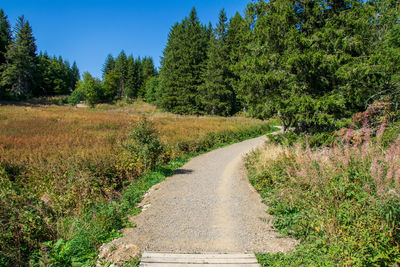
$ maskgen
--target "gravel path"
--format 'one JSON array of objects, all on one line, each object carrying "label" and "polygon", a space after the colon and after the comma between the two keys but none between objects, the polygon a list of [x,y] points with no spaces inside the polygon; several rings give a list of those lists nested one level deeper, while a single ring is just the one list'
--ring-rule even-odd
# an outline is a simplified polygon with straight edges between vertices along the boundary
[{"label": "gravel path", "polygon": [[125,231],[125,235],[120,242],[134,244],[140,247],[142,251],[154,251],[186,253],[217,252],[225,253],[232,252],[284,252],[293,248],[296,243],[293,239],[282,238],[274,231],[270,223],[271,217],[265,212],[267,207],[261,203],[261,198],[250,185],[243,166],[243,155],[264,143],[266,137],[260,137],[215,150],[196,157],[180,169],[175,174],[151,189],[142,203],[146,208],[142,213],[132,219],[136,227]]}]

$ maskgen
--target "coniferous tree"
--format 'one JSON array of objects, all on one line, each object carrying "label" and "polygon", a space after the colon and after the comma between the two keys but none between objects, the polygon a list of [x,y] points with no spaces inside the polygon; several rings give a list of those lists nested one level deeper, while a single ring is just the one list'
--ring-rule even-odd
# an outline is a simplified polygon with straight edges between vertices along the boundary
[{"label": "coniferous tree", "polygon": [[[239,84],[240,92],[248,107],[251,115],[261,118],[266,118],[276,114],[281,118],[285,128],[294,127],[297,132],[334,130],[337,121],[365,108],[366,102],[371,96],[381,91],[385,86],[384,77],[388,77],[380,66],[384,66],[376,59],[385,57],[374,57],[382,47],[382,38],[392,26],[398,24],[398,15],[391,14],[392,22],[386,25],[383,7],[387,5],[382,1],[378,4],[360,1],[342,1],[324,2],[313,0],[299,2],[289,0],[268,2],[260,1],[249,4],[246,15],[251,29],[245,53],[235,68],[235,73],[240,75]],[[393,10],[392,6],[386,10]]]},{"label": "coniferous tree", "polygon": [[133,56],[129,56],[128,59],[128,74],[127,79],[126,90],[125,95],[130,98],[136,98],[138,95],[139,90],[141,86],[140,67],[140,59],[135,60]]},{"label": "coniferous tree", "polygon": [[144,57],[141,61],[141,69],[142,75],[141,73],[142,81],[142,85],[138,93],[138,96],[143,97],[145,96],[146,92],[146,91],[145,87],[148,80],[153,77],[157,75],[157,71],[154,65],[153,60],[151,57]]},{"label": "coniferous tree", "polygon": [[107,74],[114,70],[115,68],[115,61],[114,57],[110,54],[109,54],[106,59],[102,69],[102,77],[104,78],[106,74]]},{"label": "coniferous tree", "polygon": [[225,11],[221,10],[219,17],[219,21],[210,42],[208,50],[208,59],[206,68],[203,75],[204,77],[204,83],[201,92],[202,93],[201,97],[205,112],[209,114],[226,116],[231,115],[236,111],[235,102],[235,95],[232,88],[230,80],[232,76],[230,69],[230,59],[229,48],[226,42],[228,24],[228,20]]},{"label": "coniferous tree", "polygon": [[4,9],[0,9],[0,99],[4,97],[6,93],[5,91],[5,87],[1,85],[2,76],[2,72],[4,71],[6,60],[5,55],[8,48],[11,42],[11,30],[10,25],[8,21],[8,19],[3,10]]},{"label": "coniferous tree", "polygon": [[40,53],[38,57],[38,61],[36,82],[33,93],[34,96],[40,96],[63,95],[70,94],[74,90],[79,79],[79,71],[75,62],[71,68],[68,61],[64,61],[61,57],[49,57],[46,52],[45,54]]},{"label": "coniferous tree", "polygon": [[251,32],[248,24],[242,16],[237,12],[236,12],[234,16],[230,19],[225,39],[226,46],[228,47],[230,60],[229,69],[231,72],[230,80],[230,84],[234,92],[236,97],[236,101],[235,106],[238,110],[246,107],[244,94],[240,91],[239,83],[240,79],[240,74],[237,69],[240,69],[239,63],[242,58],[246,54],[247,48],[246,46],[250,43]]},{"label": "coniferous tree", "polygon": [[72,90],[75,90],[77,83],[80,79],[80,74],[79,70],[75,61],[74,61],[71,68],[72,74],[72,79],[71,77],[72,83]]},{"label": "coniferous tree", "polygon": [[160,74],[161,81],[163,88],[161,103],[162,107],[170,111],[183,114],[197,114],[201,112],[202,108],[199,93],[202,82],[202,71],[205,66],[207,55],[207,50],[209,39],[209,35],[205,26],[201,25],[195,9],[193,8],[188,18],[186,18],[180,23],[175,24],[171,30],[168,41],[167,46],[164,51],[164,55],[162,59],[162,66]]},{"label": "coniferous tree", "polygon": [[116,74],[120,77],[120,83],[118,93],[118,98],[121,99],[125,94],[125,89],[128,76],[128,68],[129,68],[128,64],[128,60],[126,55],[124,51],[121,51],[121,52],[117,58],[115,64],[115,70]]},{"label": "coniferous tree", "polygon": [[1,70],[1,65],[2,67],[4,63],[5,65],[5,55],[9,45],[10,45],[11,41],[11,30],[10,25],[8,21],[8,17],[5,14],[3,9],[0,9],[0,72]]},{"label": "coniferous tree", "polygon": [[17,23],[15,31],[16,34],[15,41],[11,43],[5,57],[6,57],[6,65],[4,70],[2,73],[2,85],[8,89],[11,95],[18,97],[25,97],[31,94],[35,80],[35,75],[37,64],[35,39],[32,33],[32,29],[28,21],[27,22],[23,16],[17,19]]}]

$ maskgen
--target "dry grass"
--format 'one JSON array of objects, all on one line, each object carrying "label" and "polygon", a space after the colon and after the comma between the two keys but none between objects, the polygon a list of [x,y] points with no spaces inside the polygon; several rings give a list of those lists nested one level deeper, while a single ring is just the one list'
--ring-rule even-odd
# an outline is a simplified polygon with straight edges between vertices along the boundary
[{"label": "dry grass", "polygon": [[17,175],[20,183],[30,187],[28,191],[32,191],[51,205],[55,211],[62,212],[71,211],[104,198],[113,198],[117,196],[123,183],[143,174],[140,164],[121,151],[121,144],[126,137],[133,123],[138,122],[141,116],[145,115],[152,121],[159,132],[161,139],[170,149],[168,156],[173,158],[183,154],[176,145],[178,142],[193,141],[211,132],[217,133],[222,131],[240,129],[261,124],[261,121],[238,117],[234,118],[183,116],[160,112],[155,106],[140,102],[129,105],[114,106],[110,105],[102,105],[94,109],[80,109],[64,106],[0,106],[0,164],[10,169],[18,169]]},{"label": "dry grass", "polygon": [[210,132],[218,132],[226,130],[232,130],[243,127],[259,124],[261,121],[242,118],[180,116],[161,112],[151,105],[147,104],[135,105],[120,108],[101,106],[98,110],[78,109],[70,107],[44,106],[31,107],[11,106],[0,106],[0,148],[3,154],[11,155],[15,157],[31,157],[36,154],[45,157],[66,151],[70,154],[85,150],[110,149],[127,135],[132,123],[137,122],[142,115],[147,115],[159,131],[163,141],[171,145],[178,141],[192,139]]}]

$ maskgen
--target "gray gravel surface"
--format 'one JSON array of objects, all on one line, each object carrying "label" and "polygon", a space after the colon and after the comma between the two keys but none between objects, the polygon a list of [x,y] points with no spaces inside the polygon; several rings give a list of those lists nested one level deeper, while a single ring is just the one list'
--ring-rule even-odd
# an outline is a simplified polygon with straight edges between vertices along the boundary
[{"label": "gray gravel surface", "polygon": [[261,198],[248,181],[243,164],[244,155],[265,142],[265,137],[259,137],[212,151],[194,158],[165,181],[152,188],[141,203],[146,207],[142,213],[130,219],[135,223],[137,227],[125,230],[125,236],[120,239],[120,243],[131,243],[137,245],[144,251],[154,251],[188,253],[215,252],[227,253],[232,252],[285,252],[293,248],[297,244],[295,240],[280,237],[273,228],[271,224],[271,217],[266,213],[267,207],[261,202]]}]

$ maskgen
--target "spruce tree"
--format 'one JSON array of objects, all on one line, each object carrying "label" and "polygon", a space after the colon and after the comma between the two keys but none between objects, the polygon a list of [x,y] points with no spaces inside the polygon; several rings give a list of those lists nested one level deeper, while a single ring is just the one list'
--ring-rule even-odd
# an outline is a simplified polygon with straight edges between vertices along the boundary
[{"label": "spruce tree", "polygon": [[245,98],[245,93],[240,90],[239,81],[240,83],[240,67],[239,63],[248,50],[247,47],[251,40],[251,33],[250,28],[248,24],[244,18],[237,12],[235,14],[229,21],[228,27],[225,39],[225,43],[228,48],[230,61],[229,68],[231,72],[230,80],[230,84],[234,92],[236,97],[236,101],[235,106],[238,110],[246,107]]},{"label": "spruce tree", "polygon": [[202,93],[201,97],[205,112],[214,115],[221,115],[225,116],[232,115],[235,110],[235,95],[232,88],[230,80],[232,75],[229,69],[230,65],[230,59],[229,48],[226,42],[228,23],[227,17],[225,11],[221,10],[219,17],[219,21],[210,42],[208,50],[208,59],[206,68],[203,74],[204,78],[204,83],[201,92]]},{"label": "spruce tree", "polygon": [[203,110],[199,96],[202,83],[202,71],[205,66],[207,55],[207,49],[209,41],[209,35],[206,27],[201,25],[195,9],[193,8],[189,17],[185,18],[182,22],[174,25],[170,32],[168,42],[163,54],[161,71],[160,74],[163,90],[161,103],[162,107],[170,111],[183,114],[198,114]]},{"label": "spruce tree", "polygon": [[6,63],[5,55],[9,45],[10,45],[11,41],[11,30],[10,25],[8,21],[8,17],[5,14],[3,9],[0,9],[0,72],[1,70],[1,66],[2,66]]},{"label": "spruce tree", "polygon": [[103,63],[102,72],[102,77],[104,78],[106,74],[107,74],[114,70],[115,68],[115,61],[114,57],[110,54],[109,54],[106,59],[104,65]]},{"label": "spruce tree", "polygon": [[1,79],[2,81],[2,72],[4,71],[6,60],[5,55],[8,48],[11,42],[11,30],[10,25],[8,21],[8,19],[3,10],[4,9],[0,9],[0,95],[0,99],[4,97],[5,97],[6,93],[5,91],[5,87],[1,85],[2,84]]},{"label": "spruce tree", "polygon": [[151,57],[144,57],[141,61],[141,69],[142,75],[141,73],[142,81],[142,85],[140,89],[138,94],[140,97],[144,97],[146,92],[145,86],[148,80],[157,75],[157,71],[154,65],[153,60]]},{"label": "spruce tree", "polygon": [[74,90],[79,79],[79,71],[77,67],[75,61],[71,68],[69,62],[64,60],[60,57],[50,57],[45,53],[40,53],[38,57],[37,74],[36,79],[36,83],[32,92],[34,96],[40,96],[63,95],[70,94]]},{"label": "spruce tree", "polygon": [[75,90],[77,83],[80,79],[80,74],[79,70],[75,61],[74,61],[71,68],[72,77],[71,79],[72,91]]},{"label": "spruce tree", "polygon": [[6,57],[6,64],[4,72],[2,74],[2,85],[6,87],[9,90],[10,94],[16,97],[25,97],[30,95],[35,81],[35,75],[37,64],[35,39],[32,33],[32,29],[28,21],[27,22],[23,16],[18,18],[15,30],[16,35],[15,37],[15,41],[11,43],[5,57]]},{"label": "spruce tree", "polygon": [[128,70],[126,88],[125,95],[130,98],[136,98],[138,95],[139,90],[141,86],[140,67],[140,59],[135,60],[133,56],[132,55],[128,57]]},{"label": "spruce tree", "polygon": [[120,77],[120,84],[118,92],[118,98],[121,99],[125,94],[125,89],[128,76],[128,60],[126,55],[124,51],[121,51],[121,52],[117,58],[115,64],[115,70],[116,74]]}]

